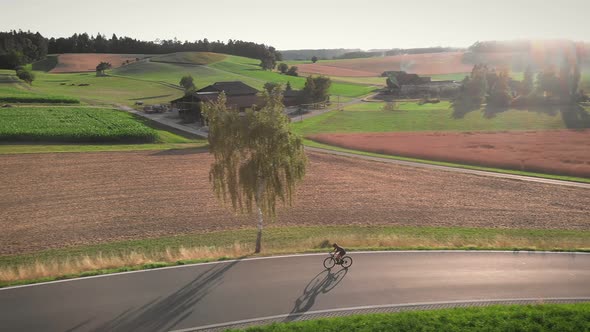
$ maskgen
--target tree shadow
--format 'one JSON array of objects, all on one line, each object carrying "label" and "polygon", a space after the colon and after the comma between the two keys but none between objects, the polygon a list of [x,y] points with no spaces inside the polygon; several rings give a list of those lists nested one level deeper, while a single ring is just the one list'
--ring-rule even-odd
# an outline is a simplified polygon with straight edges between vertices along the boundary
[{"label": "tree shadow", "polygon": [[467,101],[461,101],[457,100],[451,106],[453,110],[452,117],[455,119],[460,119],[464,118],[467,114],[473,111],[479,110],[481,106],[472,103]]},{"label": "tree shadow", "polygon": [[164,95],[150,96],[135,98],[130,98],[129,100],[137,101],[140,100],[155,99],[160,98],[169,97],[172,95],[170,94],[166,94]]},{"label": "tree shadow", "polygon": [[565,125],[569,129],[583,129],[590,128],[590,115],[581,105],[575,104],[570,105],[565,105],[560,108],[561,116]]},{"label": "tree shadow", "polygon": [[168,296],[163,297],[159,297],[148,303],[136,309],[131,308],[121,314],[117,317],[92,330],[96,332],[101,331],[152,331],[169,330],[191,315],[194,309],[195,304],[199,302],[216,287],[221,283],[224,274],[239,262],[239,260],[226,264],[215,265],[199,275],[192,281]]},{"label": "tree shadow", "polygon": [[485,108],[484,107],[483,114],[484,118],[489,119],[493,118],[498,114],[506,111],[510,108],[507,106],[495,106],[491,105],[488,103]]},{"label": "tree shadow", "polygon": [[318,295],[327,293],[333,289],[343,280],[347,273],[348,269],[343,268],[336,272],[334,274],[331,269],[327,269],[314,276],[305,288],[302,295],[295,301],[295,305],[289,314],[285,319],[284,322],[289,322],[294,320],[301,316],[310,309],[312,308]]},{"label": "tree shadow", "polygon": [[192,148],[188,148],[172,149],[159,151],[151,154],[151,156],[162,156],[177,155],[181,155],[200,154],[209,153],[209,149],[207,145],[204,147]]}]

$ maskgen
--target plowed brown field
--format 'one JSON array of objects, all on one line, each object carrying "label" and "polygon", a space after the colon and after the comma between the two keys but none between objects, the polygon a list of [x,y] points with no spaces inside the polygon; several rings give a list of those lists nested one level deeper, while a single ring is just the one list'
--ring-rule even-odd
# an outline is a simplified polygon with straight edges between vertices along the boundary
[{"label": "plowed brown field", "polygon": [[119,68],[125,60],[133,61],[137,58],[144,58],[144,55],[128,54],[111,54],[89,53],[87,54],[62,54],[58,56],[58,63],[55,68],[50,71],[50,73],[61,73],[84,72],[92,72],[96,70],[96,66],[101,62],[109,62],[112,66],[112,68]]},{"label": "plowed brown field", "polygon": [[320,134],[309,137],[313,140],[332,145],[358,150],[430,160],[443,161],[535,172],[566,175],[590,178],[590,130],[554,130],[550,131],[475,132],[412,132],[352,134]]},{"label": "plowed brown field", "polygon": [[421,75],[427,75],[461,73],[471,72],[473,64],[465,64],[462,62],[463,52],[447,52],[443,53],[414,54],[390,56],[361,59],[355,59],[331,61],[323,61],[313,64],[297,64],[300,73],[315,73],[332,76],[379,76],[385,71],[395,71],[400,70]]},{"label": "plowed brown field", "polygon": [[[0,155],[0,230],[0,254],[12,254],[67,246],[254,226],[254,218],[237,218],[220,205],[213,194],[207,177],[212,158],[208,153],[192,151],[172,152],[150,152]],[[393,225],[557,229],[590,230],[590,192],[586,189],[557,186],[407,167],[311,152],[308,174],[298,189],[294,208],[280,210],[277,225]]]}]

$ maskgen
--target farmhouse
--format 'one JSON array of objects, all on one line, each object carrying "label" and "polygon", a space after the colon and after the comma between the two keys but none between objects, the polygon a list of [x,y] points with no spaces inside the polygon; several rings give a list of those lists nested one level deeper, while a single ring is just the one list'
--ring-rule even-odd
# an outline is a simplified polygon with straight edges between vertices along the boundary
[{"label": "farmhouse", "polygon": [[225,93],[227,99],[226,103],[228,107],[241,111],[251,108],[262,103],[262,99],[258,95],[258,90],[245,84],[240,81],[234,81],[230,82],[217,82],[211,85],[205,87],[192,93],[171,101],[171,107],[179,109],[179,114],[184,121],[191,122],[198,122],[203,123],[203,119],[201,113],[201,106],[203,102],[212,101],[216,100],[221,92]]},{"label": "farmhouse", "polygon": [[410,74],[403,71],[384,71],[381,76],[390,77],[392,76],[396,78],[398,86],[390,92],[396,95],[413,98],[428,95],[442,97],[451,97],[458,91],[460,84],[452,80],[436,81],[432,81],[430,77],[421,77],[416,74]]}]

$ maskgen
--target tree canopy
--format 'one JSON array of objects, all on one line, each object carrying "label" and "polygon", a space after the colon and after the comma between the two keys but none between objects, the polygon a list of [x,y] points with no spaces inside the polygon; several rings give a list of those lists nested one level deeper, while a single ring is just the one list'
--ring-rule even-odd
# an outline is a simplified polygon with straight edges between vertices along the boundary
[{"label": "tree canopy", "polygon": [[[208,52],[221,53],[260,59],[268,54],[272,55],[276,61],[282,61],[282,55],[274,47],[241,40],[215,41],[210,41],[206,38],[193,41],[183,41],[175,39],[144,41],[128,37],[118,37],[115,33],[109,38],[100,32],[95,35],[90,35],[86,33],[76,33],[69,37],[51,38],[45,38],[38,32],[34,33],[29,31],[25,32],[12,30],[8,32],[0,32],[0,68],[13,69],[20,64],[29,63],[43,59],[48,54],[77,53],[114,53],[137,54],[161,54],[177,52]],[[18,52],[22,57],[21,63],[14,64],[14,55],[11,51]]]},{"label": "tree canopy", "polygon": [[303,89],[301,94],[304,103],[315,103],[327,101],[329,97],[329,89],[331,85],[331,81],[330,78],[323,76],[318,76],[316,77],[310,76],[306,78],[306,82]]},{"label": "tree canopy", "polygon": [[96,72],[97,76],[103,76],[105,75],[105,71],[113,67],[112,66],[110,63],[106,62],[100,62],[96,67]]},{"label": "tree canopy", "polygon": [[203,110],[209,124],[209,148],[215,160],[211,167],[209,177],[218,198],[224,202],[231,201],[231,206],[234,211],[252,213],[256,207],[258,214],[258,230],[255,253],[260,253],[263,224],[263,218],[274,218],[276,214],[276,204],[278,199],[285,204],[291,205],[294,194],[295,186],[305,175],[307,161],[301,138],[291,131],[288,117],[283,113],[282,94],[281,86],[277,86],[271,92],[263,91],[265,102],[264,107],[258,111],[249,110],[242,114],[227,107],[225,94],[221,94],[216,102],[205,103]]},{"label": "tree canopy", "polygon": [[34,82],[35,77],[34,72],[33,74],[30,70],[23,68],[19,68],[16,70],[16,74],[18,78],[26,82],[27,84],[32,85],[33,80]]},{"label": "tree canopy", "polygon": [[184,88],[185,92],[185,94],[187,94],[195,90],[196,90],[196,86],[195,86],[193,77],[189,74],[182,77],[179,83],[180,86]]}]

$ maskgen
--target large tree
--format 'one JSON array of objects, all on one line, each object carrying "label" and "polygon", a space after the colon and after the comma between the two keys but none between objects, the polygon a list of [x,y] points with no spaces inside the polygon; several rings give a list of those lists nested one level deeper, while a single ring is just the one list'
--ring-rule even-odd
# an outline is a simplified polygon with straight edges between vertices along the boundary
[{"label": "large tree", "polygon": [[298,67],[296,66],[291,66],[286,73],[286,75],[298,77],[296,76],[299,76],[298,71]]},{"label": "large tree", "polygon": [[324,102],[328,100],[329,96],[329,89],[331,85],[331,81],[330,78],[323,76],[318,76],[316,77],[310,76],[306,78],[306,82],[302,91],[301,97],[303,98],[302,103],[315,103]]},{"label": "large tree", "polygon": [[258,217],[255,253],[260,253],[263,225],[263,219],[273,218],[275,214],[277,199],[291,206],[296,183],[304,177],[307,162],[301,138],[290,130],[288,117],[283,113],[282,94],[281,87],[277,87],[270,92],[263,91],[266,102],[260,111],[247,110],[243,116],[237,111],[227,108],[225,94],[221,94],[216,102],[204,104],[203,111],[209,123],[209,134],[208,138],[210,150],[215,159],[210,171],[210,179],[217,197],[225,202],[229,199],[234,211],[251,213],[256,210]]},{"label": "large tree", "polygon": [[524,72],[523,79],[521,85],[521,90],[520,94],[525,96],[530,94],[533,91],[534,87],[534,81],[533,72],[531,66],[527,66]]},{"label": "large tree", "polygon": [[113,67],[112,66],[110,63],[106,62],[100,62],[99,65],[96,66],[96,75],[99,76],[103,76],[105,75],[105,71]]},{"label": "large tree", "polygon": [[184,88],[185,92],[185,94],[188,94],[195,90],[196,90],[196,86],[195,86],[193,77],[189,74],[182,77],[179,83],[180,86]]},{"label": "large tree", "polygon": [[18,78],[26,82],[27,84],[32,85],[33,80],[34,82],[35,77],[34,73],[33,73],[29,70],[21,67],[16,70],[16,74]]},{"label": "large tree", "polygon": [[277,68],[282,74],[284,74],[288,71],[289,67],[286,63],[280,63]]}]

